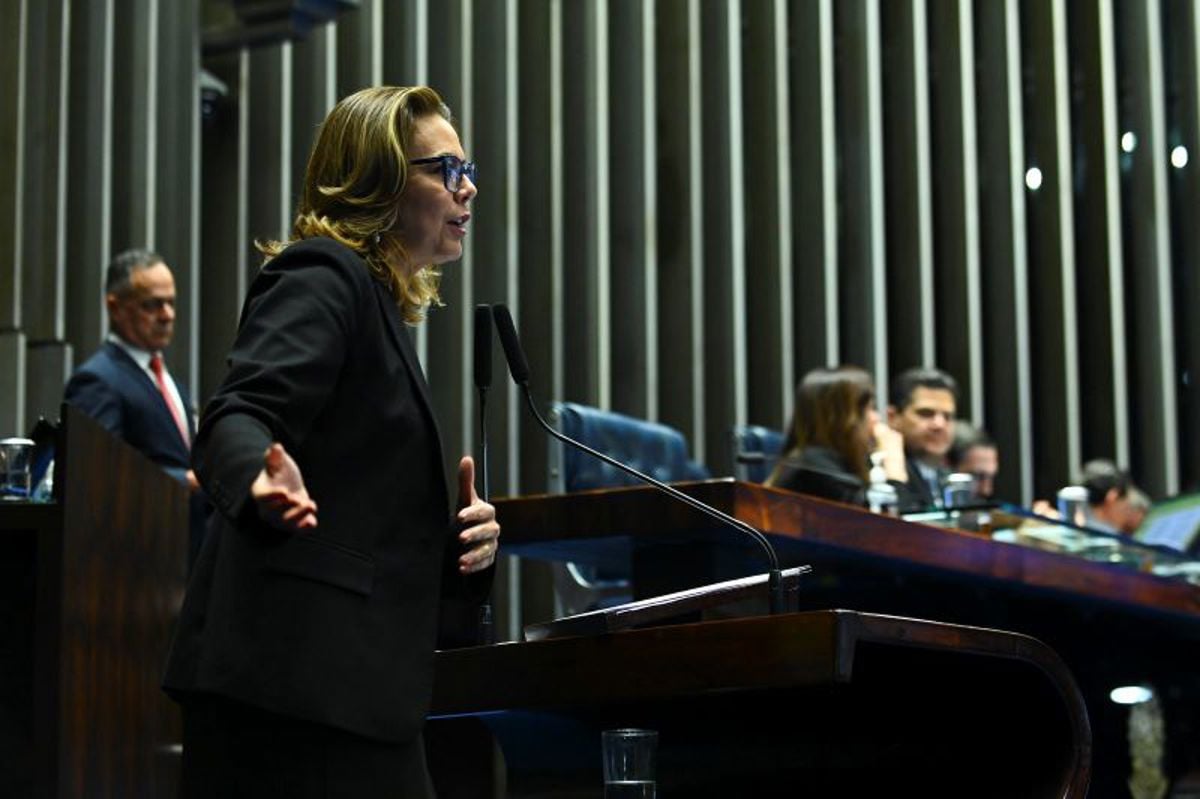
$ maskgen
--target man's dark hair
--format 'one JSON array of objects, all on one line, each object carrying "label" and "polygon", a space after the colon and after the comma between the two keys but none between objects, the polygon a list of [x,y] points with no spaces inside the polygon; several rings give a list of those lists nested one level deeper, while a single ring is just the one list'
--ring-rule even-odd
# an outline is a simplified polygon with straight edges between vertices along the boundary
[{"label": "man's dark hair", "polygon": [[933,367],[920,367],[906,370],[892,381],[889,394],[889,403],[901,412],[911,403],[913,394],[918,387],[935,390],[946,390],[952,394],[957,405],[958,395],[957,382],[948,373]]},{"label": "man's dark hair", "polygon": [[961,463],[967,452],[974,447],[982,447],[997,448],[996,443],[986,431],[964,420],[960,419],[955,422],[955,433],[953,442],[947,456],[948,461],[951,466],[956,466]]},{"label": "man's dark hair", "polygon": [[107,268],[105,289],[106,293],[120,295],[129,290],[133,272],[148,268],[160,263],[165,263],[164,259],[156,252],[146,249],[129,249],[118,254],[112,259]]},{"label": "man's dark hair", "polygon": [[1087,489],[1089,505],[1097,505],[1103,502],[1109,491],[1116,489],[1119,496],[1125,496],[1128,491],[1134,487],[1128,472],[1116,466],[1113,461],[1102,459],[1095,459],[1084,464],[1079,483]]}]

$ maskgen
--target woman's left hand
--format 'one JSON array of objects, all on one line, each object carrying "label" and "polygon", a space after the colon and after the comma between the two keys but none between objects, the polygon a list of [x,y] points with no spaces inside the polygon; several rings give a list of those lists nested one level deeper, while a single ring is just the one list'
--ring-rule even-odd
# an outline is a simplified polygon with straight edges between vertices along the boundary
[{"label": "woman's left hand", "polygon": [[457,520],[462,528],[458,538],[467,549],[459,558],[459,571],[464,574],[478,572],[486,569],[494,563],[497,555],[500,527],[495,518],[495,508],[477,496],[474,483],[474,462],[472,456],[464,456],[459,463],[459,496]]}]

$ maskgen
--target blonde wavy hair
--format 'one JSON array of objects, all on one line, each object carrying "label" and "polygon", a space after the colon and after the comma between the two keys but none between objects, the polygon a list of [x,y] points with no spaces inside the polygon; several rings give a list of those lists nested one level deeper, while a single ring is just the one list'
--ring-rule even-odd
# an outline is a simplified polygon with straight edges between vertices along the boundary
[{"label": "blonde wavy hair", "polygon": [[420,323],[429,305],[442,305],[438,291],[440,272],[434,265],[414,265],[396,233],[399,201],[407,182],[409,148],[417,121],[436,114],[451,122],[451,112],[436,91],[427,87],[372,87],[357,92],[339,101],[322,123],[307,166],[304,184],[290,241],[255,242],[268,261],[294,241],[320,236],[334,239],[362,256],[374,277],[386,284],[408,324]]}]

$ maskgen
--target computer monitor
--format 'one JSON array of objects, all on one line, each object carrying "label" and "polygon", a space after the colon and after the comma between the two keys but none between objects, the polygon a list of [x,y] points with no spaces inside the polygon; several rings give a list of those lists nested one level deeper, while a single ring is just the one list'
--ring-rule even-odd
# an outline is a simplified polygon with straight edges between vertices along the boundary
[{"label": "computer monitor", "polygon": [[1141,543],[1163,546],[1183,552],[1193,551],[1200,539],[1200,493],[1193,493],[1174,497],[1154,504],[1133,537]]}]

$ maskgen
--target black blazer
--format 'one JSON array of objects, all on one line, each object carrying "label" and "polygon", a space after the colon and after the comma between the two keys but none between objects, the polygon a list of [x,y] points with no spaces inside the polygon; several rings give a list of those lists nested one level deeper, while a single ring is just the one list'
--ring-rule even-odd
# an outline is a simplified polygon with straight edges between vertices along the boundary
[{"label": "black blazer", "polygon": [[[934,510],[941,505],[941,498],[935,496],[934,489],[924,478],[915,462],[914,457],[908,456],[907,461],[909,496],[908,506],[904,508],[904,512],[922,512]],[[938,469],[939,482],[943,481],[949,471],[942,469]]]},{"label": "black blazer", "polygon": [[866,505],[865,493],[866,487],[862,479],[850,471],[843,458],[833,450],[815,446],[806,448],[797,453],[786,456],[780,463],[780,471],[772,483],[777,487],[850,504]]},{"label": "black blazer", "polygon": [[[247,295],[226,378],[205,410],[192,455],[198,477],[217,508],[186,596],[163,686],[180,699],[193,692],[216,694],[287,716],[313,721],[381,740],[407,741],[420,731],[429,700],[441,589],[473,599],[485,597],[492,571],[465,579],[456,572],[458,545],[444,476],[440,441],[427,386],[398,307],[356,254],[331,240],[315,238],[292,245],[262,269]],[[261,523],[248,493],[270,443],[277,440],[292,454],[318,507],[318,528],[290,537]]]},{"label": "black blazer", "polygon": [[[851,471],[840,454],[825,447],[811,446],[781,460],[779,476],[772,482],[775,486],[806,494],[849,504],[867,507],[866,484],[858,475]],[[900,512],[908,512],[914,507],[916,500],[907,484],[894,481],[889,481],[896,490]]]}]

